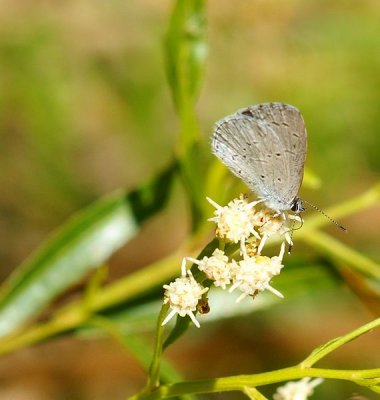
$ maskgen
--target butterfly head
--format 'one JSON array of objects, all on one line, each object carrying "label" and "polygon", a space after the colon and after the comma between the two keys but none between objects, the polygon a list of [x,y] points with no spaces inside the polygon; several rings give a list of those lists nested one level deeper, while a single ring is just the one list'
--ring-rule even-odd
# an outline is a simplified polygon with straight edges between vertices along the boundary
[{"label": "butterfly head", "polygon": [[298,197],[295,197],[295,198],[292,203],[290,207],[290,208],[294,213],[299,214],[305,211],[302,200]]}]

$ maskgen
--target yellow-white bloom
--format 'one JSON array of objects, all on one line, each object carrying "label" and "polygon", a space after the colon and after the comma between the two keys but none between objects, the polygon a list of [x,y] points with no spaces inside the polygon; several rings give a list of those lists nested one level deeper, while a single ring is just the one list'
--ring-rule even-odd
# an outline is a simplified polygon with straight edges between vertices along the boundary
[{"label": "yellow-white bloom", "polygon": [[190,270],[186,271],[186,258],[184,258],[182,264],[182,277],[178,278],[173,282],[168,285],[163,286],[165,290],[164,299],[164,304],[169,303],[171,310],[161,325],[164,325],[167,323],[177,314],[184,318],[187,314],[199,329],[200,325],[195,317],[194,312],[197,308],[197,305],[202,296],[208,289],[201,286],[194,278]]},{"label": "yellow-white bloom", "polygon": [[[202,310],[202,301],[206,301],[203,296],[209,290],[197,282],[186,266],[187,261],[194,263],[216,287],[224,289],[230,284],[230,292],[238,289],[242,294],[237,298],[237,303],[247,296],[255,296],[266,289],[283,299],[283,295],[271,285],[271,281],[274,276],[278,275],[283,267],[282,261],[285,250],[285,242],[282,243],[280,254],[274,257],[269,257],[260,255],[267,238],[275,234],[283,235],[288,243],[292,244],[291,239],[285,218],[275,216],[271,210],[264,208],[256,211],[255,206],[263,200],[249,202],[243,195],[229,202],[227,206],[222,207],[210,198],[206,198],[215,208],[214,217],[209,219],[217,224],[216,235],[223,240],[234,243],[239,243],[241,251],[239,256],[235,259],[227,256],[223,250],[216,248],[210,256],[205,256],[201,259],[187,257],[183,259],[181,268],[182,276],[164,287],[165,291],[164,304],[169,304],[170,311],[162,323],[163,326],[177,314],[183,317],[188,315],[196,326],[200,326],[195,316],[198,306]],[[234,245],[225,247],[233,254],[236,249]],[[292,218],[300,221],[298,215]],[[207,303],[204,309],[208,310]],[[279,396],[277,400],[282,400]]]},{"label": "yellow-white bloom", "polygon": [[313,394],[315,387],[323,382],[323,378],[319,378],[312,380],[308,377],[298,381],[292,381],[287,383],[283,386],[279,387],[273,397],[274,400],[306,400],[309,396]]},{"label": "yellow-white bloom", "polygon": [[216,287],[220,287],[224,289],[230,284],[231,280],[231,270],[228,258],[223,251],[219,249],[215,249],[211,257],[206,256],[199,260],[189,257],[186,259],[198,265],[199,270],[203,271],[206,274],[207,278],[213,280]]},{"label": "yellow-white bloom", "polygon": [[245,251],[243,260],[235,263],[235,268],[233,274],[233,284],[230,289],[230,292],[238,288],[243,294],[237,299],[237,303],[247,296],[253,296],[260,292],[264,291],[266,289],[278,296],[283,298],[282,294],[271,286],[270,282],[274,275],[278,275],[283,267],[282,260],[285,249],[285,244],[283,243],[281,247],[281,251],[279,255],[271,258],[257,255],[250,258]]},{"label": "yellow-white bloom", "polygon": [[263,225],[259,227],[259,231],[262,237],[258,248],[258,254],[260,254],[264,246],[267,239],[271,236],[277,234],[281,236],[283,235],[285,239],[289,245],[293,245],[292,240],[290,235],[290,231],[285,221],[280,217],[274,218],[272,215],[272,218],[268,218]]},{"label": "yellow-white bloom", "polygon": [[208,220],[217,223],[217,228],[216,233],[220,238],[225,239],[231,242],[236,243],[243,241],[252,235],[259,237],[258,233],[254,230],[254,219],[255,211],[254,206],[261,201],[249,202],[241,196],[240,197],[229,202],[227,206],[222,207],[210,198],[206,198],[216,209],[214,213],[214,217]]}]

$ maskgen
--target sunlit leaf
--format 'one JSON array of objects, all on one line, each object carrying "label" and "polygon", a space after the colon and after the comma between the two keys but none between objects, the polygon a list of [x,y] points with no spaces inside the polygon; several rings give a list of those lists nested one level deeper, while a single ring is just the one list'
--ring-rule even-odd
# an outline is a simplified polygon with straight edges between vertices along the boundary
[{"label": "sunlit leaf", "polygon": [[204,163],[202,159],[202,148],[200,144],[202,137],[198,124],[195,107],[203,76],[206,56],[206,25],[205,0],[177,0],[173,9],[165,42],[165,55],[167,75],[171,89],[174,103],[180,120],[180,134],[176,150],[182,178],[188,195],[192,218],[192,226],[195,231],[203,217],[204,185]]},{"label": "sunlit leaf", "polygon": [[166,51],[167,73],[169,82],[171,86],[174,102],[180,114],[185,111],[188,107],[192,108],[198,95],[203,74],[205,59],[207,54],[205,36],[205,16],[204,12],[205,4],[204,0],[177,0],[171,18],[169,28],[166,39]]},{"label": "sunlit leaf", "polygon": [[175,166],[171,166],[150,183],[132,192],[128,196],[121,192],[117,192],[98,201],[87,208],[79,212],[50,237],[43,245],[22,264],[5,284],[0,295],[0,336],[6,335],[15,330],[26,321],[37,314],[57,296],[63,292],[69,287],[81,280],[90,272],[102,264],[113,253],[139,232],[139,228],[142,222],[162,208],[167,199]]}]

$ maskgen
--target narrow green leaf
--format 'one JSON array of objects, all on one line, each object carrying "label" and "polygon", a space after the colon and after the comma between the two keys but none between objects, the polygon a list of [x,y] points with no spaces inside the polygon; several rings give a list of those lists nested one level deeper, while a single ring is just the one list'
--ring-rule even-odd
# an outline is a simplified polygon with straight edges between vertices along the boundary
[{"label": "narrow green leaf", "polygon": [[201,81],[203,74],[205,60],[207,53],[205,37],[206,18],[205,17],[205,4],[204,0],[177,0],[171,16],[170,23],[165,43],[167,71],[168,80],[171,87],[175,105],[180,114],[193,108],[200,89]]},{"label": "narrow green leaf", "polygon": [[82,279],[90,272],[102,264],[113,253],[138,233],[140,224],[146,219],[163,207],[169,194],[173,173],[176,167],[172,165],[140,190],[135,190],[128,196],[119,191],[96,202],[87,208],[79,212],[50,237],[41,247],[24,262],[5,284],[0,294],[0,336],[4,336],[12,332],[38,313],[56,297],[68,288]]},{"label": "narrow green leaf", "polygon": [[27,319],[37,313],[57,295],[76,282],[80,280],[83,276],[106,260],[113,252],[119,248],[129,239],[135,235],[138,229],[137,222],[132,214],[130,205],[125,201],[125,196],[121,193],[116,193],[110,197],[100,200],[75,216],[55,234],[34,254],[25,262],[8,282],[2,293],[0,304],[0,336],[5,335],[12,331]]},{"label": "narrow green leaf", "polygon": [[202,137],[195,111],[195,107],[201,85],[207,52],[206,34],[205,0],[176,0],[171,16],[168,30],[165,40],[165,55],[167,76],[171,89],[174,103],[180,119],[180,135],[176,151],[179,162],[180,172],[187,192],[191,210],[193,231],[198,228],[203,218],[204,200],[204,166],[202,150],[200,144]]},{"label": "narrow green leaf", "polygon": [[189,328],[189,327],[193,325],[189,317],[188,316],[184,317],[180,317],[178,316],[174,327],[165,341],[163,345],[163,349],[165,349],[168,347],[181,337]]}]

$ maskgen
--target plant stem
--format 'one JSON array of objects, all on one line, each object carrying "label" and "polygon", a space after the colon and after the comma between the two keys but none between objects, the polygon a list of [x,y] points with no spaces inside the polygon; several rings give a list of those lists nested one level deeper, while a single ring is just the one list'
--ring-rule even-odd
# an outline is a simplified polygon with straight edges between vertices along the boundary
[{"label": "plant stem", "polygon": [[380,265],[374,261],[366,257],[327,234],[316,230],[309,230],[304,233],[300,239],[326,254],[348,265],[354,269],[368,276],[378,279],[380,279]]},{"label": "plant stem", "polygon": [[246,387],[243,389],[243,393],[244,393],[252,400],[268,400],[265,396],[260,393],[256,388],[252,387]]},{"label": "plant stem", "polygon": [[14,335],[4,338],[0,342],[0,354],[6,354],[23,347],[39,342],[63,332],[77,328],[88,320],[92,314],[113,305],[133,299],[137,295],[154,286],[166,281],[172,277],[175,269],[179,267],[178,261],[185,250],[181,248],[178,252],[126,277],[104,288],[98,290],[96,296],[92,298],[90,305],[87,297],[83,304],[83,298],[79,301],[69,304],[58,311],[54,317],[47,322],[30,327],[27,331],[14,334]]},{"label": "plant stem", "polygon": [[[70,304],[57,312],[56,316],[50,321],[30,327],[27,331],[17,333],[0,341],[0,355],[9,353],[13,351],[44,340],[48,338],[77,327],[86,322],[89,316],[89,308],[94,312],[100,311],[117,304],[127,301],[142,292],[171,278],[174,273],[183,254],[189,254],[188,249],[196,247],[201,241],[198,234],[194,241],[191,240],[175,253],[167,257],[104,288],[98,290],[90,304],[86,304],[85,311],[81,301]],[[361,195],[327,210],[332,217],[337,218],[345,216],[372,206],[380,201],[380,185],[376,185]],[[311,242],[314,238],[315,243],[320,243],[322,233],[318,232],[307,233],[313,229],[326,225],[329,221],[322,216],[316,215],[309,218],[302,230]],[[345,250],[341,253],[346,261],[353,265],[351,256],[354,255],[355,265],[373,274],[379,267],[363,256],[356,253],[349,252]],[[335,246],[324,246],[322,242],[320,248],[335,256]],[[295,232],[296,237],[299,232]],[[273,244],[278,243],[273,240]]]},{"label": "plant stem", "polygon": [[318,361],[333,351],[345,344],[357,338],[367,332],[380,326],[380,318],[378,318],[365,325],[364,325],[353,331],[343,336],[334,339],[324,344],[313,351],[305,360],[300,363],[300,368],[309,368],[313,365]]},{"label": "plant stem", "polygon": [[367,370],[338,370],[310,368],[302,368],[298,366],[287,368],[275,371],[251,375],[243,375],[204,380],[163,385],[155,391],[150,393],[142,392],[130,398],[130,400],[154,400],[168,398],[188,394],[212,393],[230,391],[244,391],[246,387],[256,387],[286,381],[291,380],[295,380],[306,377],[318,377],[343,380],[351,381],[364,386],[371,387],[380,383],[380,368]]},{"label": "plant stem", "polygon": [[167,313],[169,308],[169,304],[163,304],[157,321],[156,330],[156,337],[154,351],[152,361],[149,370],[149,377],[147,385],[147,390],[152,390],[156,389],[159,385],[160,366],[162,353],[163,349],[163,336],[164,328],[162,324]]},{"label": "plant stem", "polygon": [[[376,184],[368,190],[361,194],[353,198],[338,204],[334,206],[330,207],[326,210],[326,214],[335,219],[339,219],[353,214],[359,211],[366,209],[375,205],[380,202],[380,184]],[[303,232],[307,230],[312,229],[318,228],[330,223],[330,222],[326,217],[321,214],[316,213],[316,214],[307,219],[307,223],[305,223],[302,229],[302,232],[295,231],[295,235],[301,233],[301,237]]]}]

